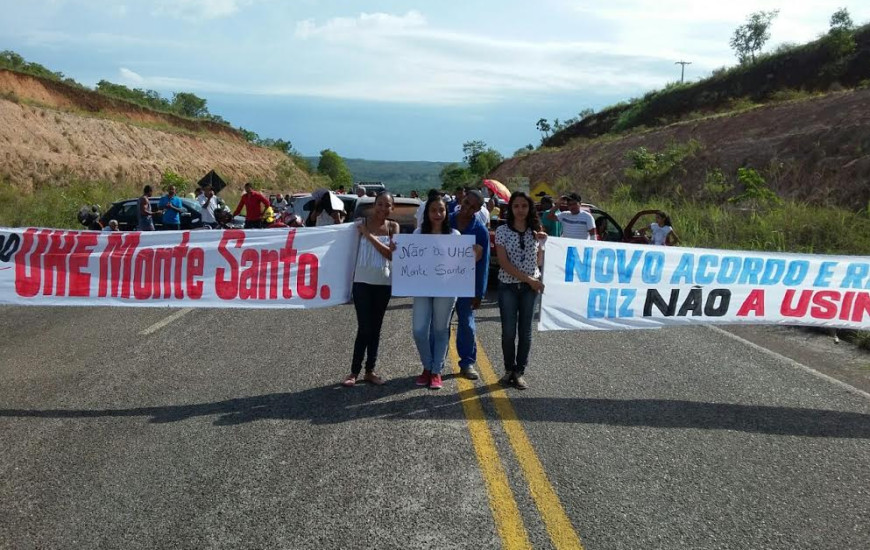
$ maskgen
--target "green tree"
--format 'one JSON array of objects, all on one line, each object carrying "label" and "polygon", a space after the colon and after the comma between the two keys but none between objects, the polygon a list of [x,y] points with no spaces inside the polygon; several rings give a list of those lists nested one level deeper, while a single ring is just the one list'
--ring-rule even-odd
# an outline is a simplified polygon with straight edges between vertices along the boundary
[{"label": "green tree", "polygon": [[173,98],[171,104],[173,111],[184,116],[195,118],[204,117],[209,114],[206,105],[207,101],[191,93],[180,92],[173,94]]},{"label": "green tree", "polygon": [[841,8],[832,14],[830,21],[830,25],[831,31],[838,30],[844,30],[850,32],[854,30],[854,23],[847,9],[845,8]]},{"label": "green tree", "polygon": [[453,163],[444,166],[440,172],[439,177],[442,183],[442,187],[446,190],[453,191],[461,187],[467,186],[473,182],[475,178],[473,174],[469,171],[467,167],[457,163]]},{"label": "green tree", "polygon": [[769,29],[772,21],[778,14],[780,10],[773,10],[771,11],[761,11],[753,13],[747,18],[747,23],[736,28],[730,42],[730,46],[735,52],[741,64],[752,63],[756,62],[756,54],[760,52],[765,43],[769,40],[770,36]]},{"label": "green tree", "polygon": [[825,41],[829,50],[834,57],[843,57],[854,52],[857,46],[854,36],[854,24],[846,8],[842,8],[831,15],[830,23],[830,29]]},{"label": "green tree", "polygon": [[484,178],[497,166],[504,160],[502,155],[494,149],[488,147],[484,141],[480,140],[476,140],[463,143],[464,161],[467,163],[469,171],[475,176],[479,178]]},{"label": "green tree", "polygon": [[328,176],[332,182],[332,187],[337,188],[341,186],[348,188],[353,184],[353,178],[344,160],[335,152],[329,149],[325,149],[320,152],[320,158],[317,169],[318,173]]},{"label": "green tree", "polygon": [[547,119],[542,118],[537,121],[536,125],[536,129],[542,134],[542,141],[548,137],[549,137],[552,128]]}]

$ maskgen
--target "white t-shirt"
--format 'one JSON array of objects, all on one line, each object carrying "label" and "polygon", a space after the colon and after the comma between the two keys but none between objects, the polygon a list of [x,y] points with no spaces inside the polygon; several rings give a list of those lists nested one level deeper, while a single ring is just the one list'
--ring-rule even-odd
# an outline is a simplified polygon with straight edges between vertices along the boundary
[{"label": "white t-shirt", "polygon": [[656,222],[652,222],[650,226],[652,234],[652,241],[654,245],[666,245],[667,236],[672,230],[672,226],[659,226]]},{"label": "white t-shirt", "polygon": [[318,227],[322,226],[335,225],[336,223],[333,217],[329,213],[324,210],[317,217],[315,222],[315,226]]},{"label": "white t-shirt", "polygon": [[490,213],[486,206],[482,205],[479,211],[474,214],[484,227],[489,227],[490,221]]},{"label": "white t-shirt", "polygon": [[569,238],[591,240],[590,231],[595,230],[595,220],[589,211],[581,210],[576,215],[569,211],[557,212],[556,216],[558,220],[562,225],[562,237]]},{"label": "white t-shirt", "polygon": [[197,196],[197,201],[202,207],[202,222],[212,224],[217,223],[214,214],[215,209],[218,207],[216,196],[213,196],[208,200],[204,194]]}]

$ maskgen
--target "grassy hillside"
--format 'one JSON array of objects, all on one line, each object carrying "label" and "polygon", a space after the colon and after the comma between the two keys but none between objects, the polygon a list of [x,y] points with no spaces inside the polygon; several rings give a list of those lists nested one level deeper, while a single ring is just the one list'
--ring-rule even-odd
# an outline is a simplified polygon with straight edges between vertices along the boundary
[{"label": "grassy hillside", "polygon": [[661,90],[650,91],[642,97],[623,102],[586,117],[544,140],[543,145],[549,147],[560,147],[575,138],[589,138],[641,128],[651,128],[721,112],[739,110],[753,104],[782,100],[866,85],[870,80],[870,25],[863,25],[850,34],[852,41],[844,46],[836,35],[830,34],[803,45],[782,46],[775,52],[763,55],[754,63],[741,64],[715,71],[709,78],[693,83],[674,83]]},{"label": "grassy hillside", "polygon": [[[412,161],[378,161],[359,159],[344,159],[355,181],[382,181],[391,191],[406,195],[413,189],[418,190],[422,196],[429,188],[441,188],[441,183],[439,175],[444,167],[452,163],[446,162]],[[315,170],[319,161],[319,157],[305,157]]]}]

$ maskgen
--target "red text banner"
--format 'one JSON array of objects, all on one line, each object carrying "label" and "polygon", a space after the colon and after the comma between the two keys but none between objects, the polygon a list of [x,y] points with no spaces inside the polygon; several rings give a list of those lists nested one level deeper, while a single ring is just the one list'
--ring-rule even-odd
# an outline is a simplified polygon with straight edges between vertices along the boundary
[{"label": "red text banner", "polygon": [[544,330],[597,330],[654,328],[671,325],[696,324],[778,324],[849,328],[870,330],[870,257],[749,252],[601,242],[558,238],[549,238],[545,246],[544,289],[539,329]]},{"label": "red text banner", "polygon": [[24,228],[0,228],[0,304],[168,307],[317,308],[349,302],[359,234],[352,225],[321,228],[252,230],[139,232],[104,232]]}]

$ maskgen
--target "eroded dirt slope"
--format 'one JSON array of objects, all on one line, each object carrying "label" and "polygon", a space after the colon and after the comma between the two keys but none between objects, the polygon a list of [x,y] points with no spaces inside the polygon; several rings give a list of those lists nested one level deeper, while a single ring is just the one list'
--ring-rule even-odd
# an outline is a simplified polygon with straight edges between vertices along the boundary
[{"label": "eroded dirt slope", "polygon": [[0,70],[0,178],[5,178],[26,190],[38,185],[63,183],[71,178],[157,184],[166,170],[171,170],[194,182],[213,168],[230,184],[240,185],[246,181],[259,180],[283,189],[310,189],[313,185],[307,175],[287,161],[287,157],[280,152],[250,145],[233,129],[214,123],[193,121],[152,111],[63,84]]},{"label": "eroded dirt slope", "polygon": [[625,170],[630,166],[627,153],[640,147],[663,152],[671,143],[685,143],[694,138],[700,145],[700,150],[682,164],[686,172],[669,192],[695,196],[701,192],[708,172],[718,167],[735,185],[738,167],[750,167],[758,170],[781,196],[823,204],[834,204],[853,209],[867,208],[870,201],[870,89],[831,94],[818,98],[761,107],[740,113],[687,122],[616,138],[604,138],[591,141],[577,140],[557,150],[545,150],[507,160],[491,175],[502,182],[513,176],[528,176],[532,182],[561,183],[560,187],[579,189],[587,199],[597,201],[606,198],[619,183],[626,183]]}]

